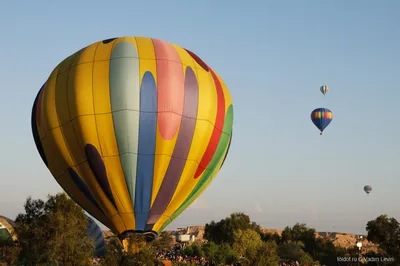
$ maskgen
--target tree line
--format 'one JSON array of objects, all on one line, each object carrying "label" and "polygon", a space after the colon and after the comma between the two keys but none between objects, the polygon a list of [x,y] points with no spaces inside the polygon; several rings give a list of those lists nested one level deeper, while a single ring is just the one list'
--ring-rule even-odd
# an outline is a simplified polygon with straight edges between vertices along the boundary
[{"label": "tree line", "polygon": [[[28,198],[24,205],[25,212],[18,215],[15,221],[14,232],[17,236],[17,240],[11,245],[0,246],[0,265],[22,265],[26,266],[43,265],[72,265],[81,266],[97,264],[111,266],[116,265],[164,265],[160,254],[171,252],[174,248],[174,239],[168,232],[162,232],[154,242],[147,243],[138,236],[129,239],[131,249],[125,253],[118,238],[114,237],[107,239],[107,249],[106,256],[99,260],[94,259],[94,244],[88,235],[86,230],[88,221],[83,210],[64,193],[48,196],[47,201],[36,199]],[[178,251],[179,256],[187,258],[203,258],[203,265],[277,266],[286,261],[296,261],[303,265],[352,265],[348,262],[339,263],[337,257],[359,257],[359,251],[354,242],[354,247],[347,249],[335,246],[332,239],[320,238],[315,238],[316,230],[303,224],[298,223],[291,227],[287,226],[280,235],[265,232],[259,225],[251,221],[249,216],[244,213],[234,213],[218,222],[212,221],[205,225],[204,239],[205,243],[195,242]],[[400,226],[396,219],[382,215],[373,220],[368,222],[366,226],[368,240],[379,245],[378,253],[366,253],[361,256],[365,259],[364,265],[400,265]],[[173,265],[200,265],[195,262],[185,261],[172,261]],[[385,263],[367,259],[380,257],[393,258]]]}]

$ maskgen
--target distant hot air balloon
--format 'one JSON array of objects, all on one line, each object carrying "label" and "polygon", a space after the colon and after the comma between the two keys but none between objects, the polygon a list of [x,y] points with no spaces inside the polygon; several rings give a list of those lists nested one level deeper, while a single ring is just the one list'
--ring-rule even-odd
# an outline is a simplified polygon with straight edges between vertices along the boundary
[{"label": "distant hot air balloon", "polygon": [[328,86],[324,85],[320,87],[320,89],[321,93],[325,95],[328,91]]},{"label": "distant hot air balloon", "polygon": [[88,220],[88,225],[87,232],[91,240],[94,241],[94,253],[95,257],[100,258],[104,257],[106,253],[106,245],[103,234],[101,229],[97,224],[91,217],[87,216]]},{"label": "distant hot air balloon", "polygon": [[327,126],[329,125],[332,120],[332,113],[329,109],[325,108],[318,108],[314,110],[313,110],[311,114],[311,119],[314,124],[320,131],[320,135],[322,135],[322,133]]},{"label": "distant hot air balloon", "polygon": [[364,191],[368,194],[372,191],[372,187],[370,185],[366,185],[365,187],[364,185]]},{"label": "distant hot air balloon", "polygon": [[67,193],[90,214],[109,228],[122,239],[131,234],[144,234],[151,240],[185,210],[207,187],[222,167],[231,142],[233,119],[233,107],[229,90],[219,75],[191,51],[161,40],[139,37],[123,37],[101,41],[86,47],[65,59],[56,67],[40,90],[34,102],[32,113],[32,129],[35,142],[40,155],[54,177]]}]

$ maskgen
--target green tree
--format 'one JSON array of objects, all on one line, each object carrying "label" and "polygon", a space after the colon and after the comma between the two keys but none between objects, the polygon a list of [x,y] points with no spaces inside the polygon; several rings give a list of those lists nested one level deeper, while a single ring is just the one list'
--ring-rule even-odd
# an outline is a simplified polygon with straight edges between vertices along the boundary
[{"label": "green tree", "polygon": [[154,250],[158,251],[163,250],[169,250],[173,245],[173,241],[174,241],[172,237],[168,232],[164,231],[151,243],[151,245]]},{"label": "green tree", "polygon": [[260,236],[255,230],[251,229],[241,230],[239,229],[236,233],[235,231],[233,249],[240,258],[244,258],[244,257],[251,261],[253,261],[257,254],[258,249],[259,249],[262,244],[262,241]]},{"label": "green tree", "polygon": [[273,241],[266,241],[268,242],[263,242],[259,248],[258,248],[256,257],[254,258],[253,263],[252,265],[259,266],[275,266],[279,264],[280,259],[277,252],[277,244]]},{"label": "green tree", "polygon": [[193,256],[193,249],[192,245],[190,245],[186,246],[182,251],[182,254],[188,256]]},{"label": "green tree", "polygon": [[360,253],[359,248],[355,246],[351,247],[346,250],[346,256],[351,257],[358,257]]},{"label": "green tree", "polygon": [[101,261],[101,265],[108,266],[123,266],[127,265],[132,266],[141,265],[146,266],[159,265],[163,265],[162,261],[157,259],[154,247],[150,245],[144,245],[142,236],[131,236],[128,240],[130,243],[130,249],[126,254],[123,250],[123,247],[119,239],[115,237],[109,239],[107,246],[107,252],[105,257]]},{"label": "green tree", "polygon": [[197,243],[195,242],[191,244],[192,249],[193,251],[192,256],[196,256],[203,257],[204,255],[204,253],[201,246]]},{"label": "green tree", "polygon": [[223,244],[218,246],[217,259],[218,257],[221,264],[222,262],[222,265],[229,265],[237,263],[239,259],[237,254],[236,253],[229,244]]},{"label": "green tree", "polygon": [[314,255],[316,250],[316,238],[315,236],[316,230],[312,228],[308,228],[305,224],[296,223],[292,228],[288,227],[286,227],[282,233],[282,241],[301,241],[304,245],[304,246],[303,250],[308,253]]},{"label": "green tree", "polygon": [[0,246],[0,265],[17,265],[17,263],[18,263],[21,250],[21,248],[17,243],[13,243],[15,244],[4,246]]},{"label": "green tree", "polygon": [[29,197],[24,205],[25,213],[17,216],[14,229],[18,237],[21,249],[21,257],[25,265],[34,265],[40,263],[62,265],[90,265],[90,259],[93,255],[94,246],[87,233],[88,222],[86,216],[81,208],[64,193],[48,196],[47,202],[40,200],[33,200]]},{"label": "green tree", "polygon": [[202,248],[198,243],[195,242],[190,245],[189,245],[182,250],[183,254],[189,256],[197,256],[202,257],[204,256],[204,252]]},{"label": "green tree", "polygon": [[236,253],[232,250],[231,246],[228,244],[217,245],[216,243],[212,242],[208,242],[202,246],[202,249],[204,253],[204,257],[209,261],[211,265],[228,265],[236,263],[238,261]]},{"label": "green tree", "polygon": [[278,248],[278,253],[281,259],[288,259],[292,260],[299,261],[300,259],[305,253],[303,249],[304,245],[302,242],[288,241],[281,243]]},{"label": "green tree", "polygon": [[312,258],[313,256],[313,258],[318,260],[321,264],[330,265],[335,265],[337,262],[337,257],[341,257],[345,256],[346,250],[343,248],[335,247],[332,241],[323,238],[319,238],[317,239],[316,240],[316,246],[313,252]]},{"label": "green tree", "polygon": [[263,241],[267,242],[269,241],[273,241],[277,244],[280,244],[281,240],[281,236],[275,232],[274,234],[270,233],[262,233],[260,234]]},{"label": "green tree", "polygon": [[287,226],[286,226],[282,232],[281,239],[282,242],[296,241],[295,240],[294,236],[292,236],[292,231],[291,227]]},{"label": "green tree", "polygon": [[382,265],[378,262],[373,260],[375,259],[372,258],[377,258],[382,257],[382,254],[376,253],[372,251],[370,251],[368,252],[362,256],[367,259],[368,263],[366,264],[369,266],[375,266]]},{"label": "green tree", "polygon": [[123,253],[123,248],[118,238],[114,237],[111,237],[106,245],[106,249],[107,251],[105,256],[101,261],[101,265],[108,266],[119,266],[121,263],[124,254]]},{"label": "green tree", "polygon": [[124,254],[121,260],[119,265],[124,266],[159,266],[163,265],[162,261],[158,260],[153,250],[149,247],[143,247],[135,253],[132,253]]},{"label": "green tree", "polygon": [[368,222],[366,229],[368,233],[367,238],[370,241],[379,244],[380,248],[384,250],[387,256],[395,258],[398,262],[400,259],[400,226],[398,222],[395,218],[388,218],[387,215],[382,215],[373,220]]},{"label": "green tree", "polygon": [[298,262],[299,260],[300,265],[312,265],[314,262],[313,258],[307,253],[305,253],[299,258]]},{"label": "green tree", "polygon": [[203,245],[203,249],[205,257],[210,263],[216,265],[219,263],[220,263],[218,256],[218,245],[215,243],[211,241]]},{"label": "green tree", "polygon": [[260,228],[255,222],[251,223],[249,216],[243,213],[234,213],[217,223],[213,221],[209,224],[206,224],[205,229],[204,238],[210,241],[214,242],[218,244],[225,243],[232,245],[234,241],[234,235],[236,231],[240,230],[253,229],[259,232]]},{"label": "green tree", "polygon": [[19,214],[16,219],[16,222],[14,226],[14,231],[18,236],[18,241],[20,245],[21,249],[20,256],[23,263],[27,265],[33,265],[39,262],[44,259],[43,252],[46,248],[47,243],[46,238],[42,229],[44,228],[45,224],[44,220],[45,212],[45,203],[42,199],[34,200],[30,197],[29,197],[24,204],[25,214]]}]

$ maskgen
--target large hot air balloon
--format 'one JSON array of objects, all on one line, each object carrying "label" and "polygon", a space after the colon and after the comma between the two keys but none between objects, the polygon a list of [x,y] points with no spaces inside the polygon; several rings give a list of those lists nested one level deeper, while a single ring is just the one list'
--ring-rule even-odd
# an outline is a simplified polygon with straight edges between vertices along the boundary
[{"label": "large hot air balloon", "polygon": [[332,113],[329,109],[325,108],[318,108],[314,110],[313,110],[311,114],[311,119],[314,124],[320,131],[320,134],[321,136],[325,128],[329,125],[332,120]]},{"label": "large hot air balloon", "polygon": [[0,246],[4,245],[8,245],[12,243],[15,239],[16,241],[16,236],[14,235],[13,230],[14,221],[3,216],[0,216]]},{"label": "large hot air balloon", "polygon": [[364,191],[368,194],[372,191],[372,187],[370,185],[366,185],[365,187],[364,185]]},{"label": "large hot air balloon", "polygon": [[324,85],[320,87],[320,89],[321,93],[325,95],[328,91],[328,86]]},{"label": "large hot air balloon", "polygon": [[97,224],[91,217],[87,216],[88,220],[88,225],[87,232],[91,240],[94,241],[94,253],[95,257],[101,258],[105,256],[106,252],[106,245],[103,234],[101,229]]},{"label": "large hot air balloon", "polygon": [[34,102],[32,113],[32,131],[37,148],[44,162],[54,177],[67,193],[90,214],[109,228],[122,239],[131,233],[143,233],[151,240],[187,208],[208,186],[223,165],[231,143],[233,119],[233,109],[231,97],[227,87],[218,74],[191,51],[161,40],[139,37],[122,37],[97,42],[69,56],[56,67],[40,90]]}]

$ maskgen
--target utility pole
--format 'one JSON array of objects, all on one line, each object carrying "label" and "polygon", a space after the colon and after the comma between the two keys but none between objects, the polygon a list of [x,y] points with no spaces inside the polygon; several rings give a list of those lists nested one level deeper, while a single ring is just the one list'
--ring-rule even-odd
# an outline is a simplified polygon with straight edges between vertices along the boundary
[{"label": "utility pole", "polygon": [[359,236],[358,239],[357,244],[356,244],[359,250],[358,255],[358,260],[357,258],[358,264],[358,266],[360,265],[361,254],[362,242],[362,236]]}]

